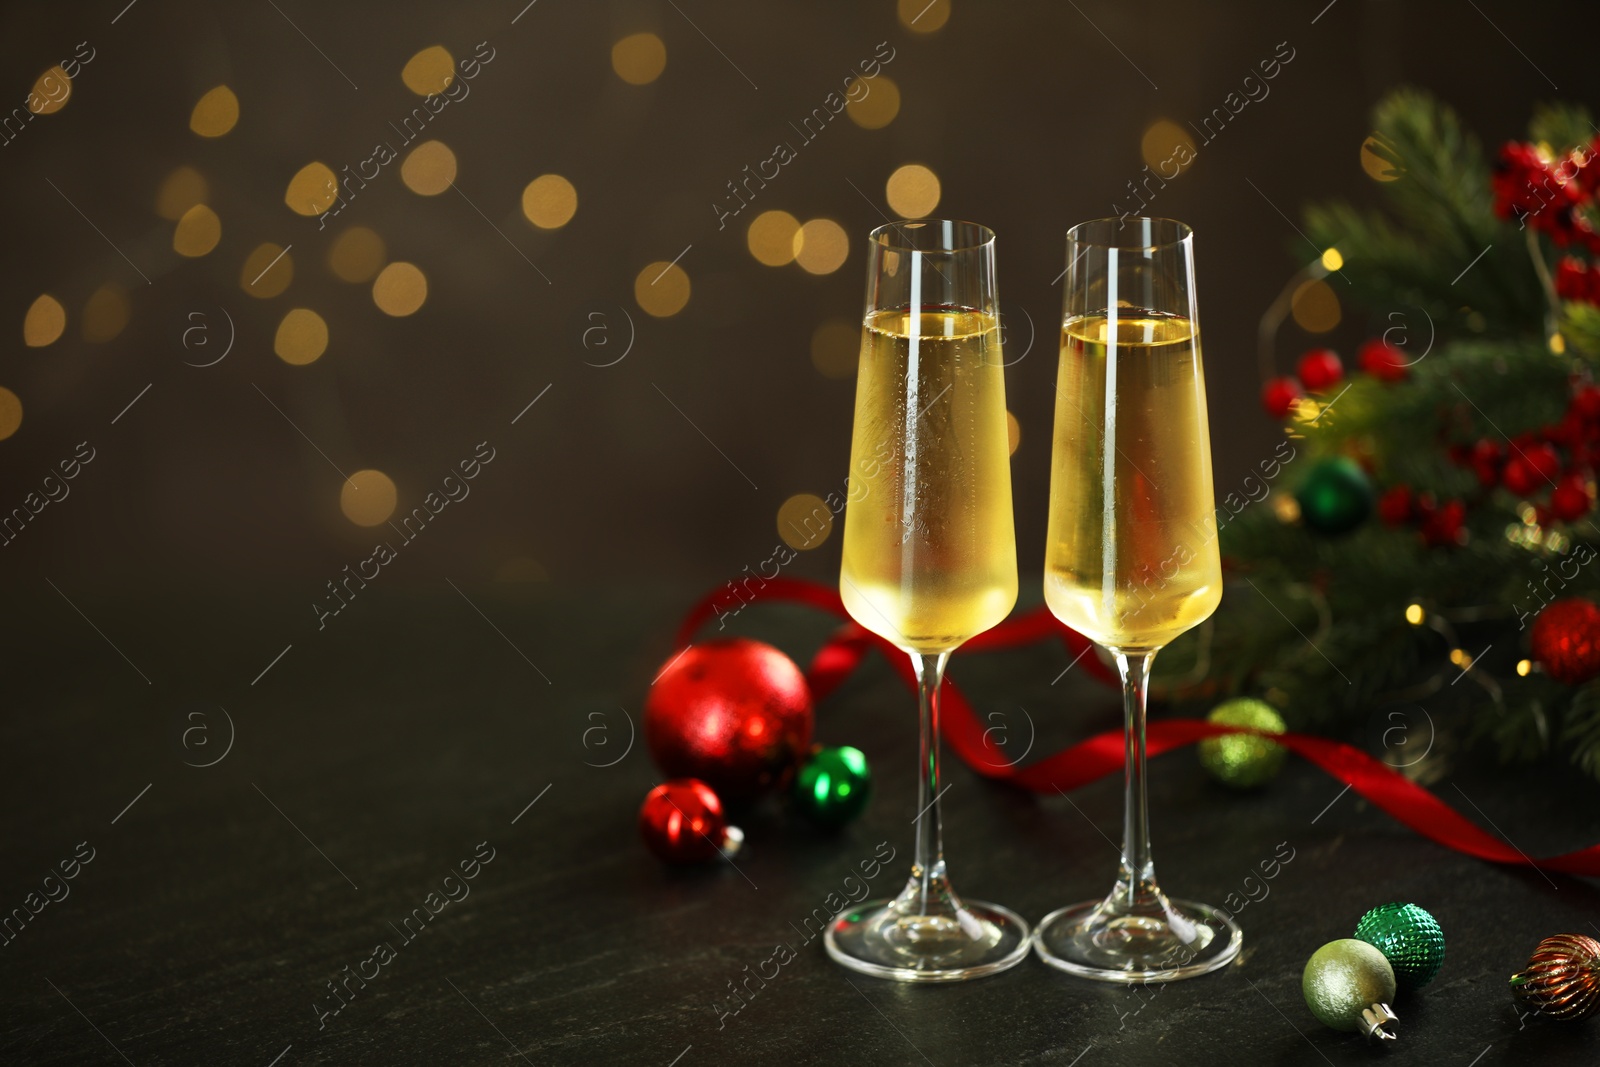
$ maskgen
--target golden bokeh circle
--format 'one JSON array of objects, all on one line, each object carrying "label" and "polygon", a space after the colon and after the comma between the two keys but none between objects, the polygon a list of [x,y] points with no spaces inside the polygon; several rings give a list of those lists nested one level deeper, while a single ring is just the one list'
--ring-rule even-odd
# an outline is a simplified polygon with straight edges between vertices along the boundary
[{"label": "golden bokeh circle", "polygon": [[227,85],[220,85],[205,93],[192,110],[189,126],[193,132],[203,137],[212,138],[221,137],[233,129],[239,119],[239,103],[237,97]]},{"label": "golden bokeh circle", "polygon": [[451,187],[457,174],[457,160],[452,150],[441,141],[431,140],[418,145],[408,153],[402,164],[401,175],[404,184],[413,192],[427,196],[438,195]]},{"label": "golden bokeh circle", "polygon": [[897,85],[887,76],[881,74],[875,78],[866,80],[859,78],[852,79],[846,90],[847,103],[846,110],[851,120],[864,129],[879,129],[891,123],[897,117],[901,104],[900,92]]},{"label": "golden bokeh circle", "polygon": [[829,219],[815,219],[807,222],[796,232],[793,245],[795,261],[808,273],[820,275],[832,273],[841,267],[849,256],[849,240],[847,234],[839,224]]},{"label": "golden bokeh circle", "polygon": [[64,107],[70,98],[72,90],[71,79],[63,68],[59,65],[49,68],[38,76],[26,100],[28,109],[34,113],[42,115],[55,113]]},{"label": "golden bokeh circle", "polygon": [[1021,429],[1019,420],[1010,410],[1006,411],[1008,443],[1008,454],[1014,455],[1020,445],[1021,437]]},{"label": "golden bokeh circle", "polygon": [[178,221],[192,206],[207,201],[209,193],[207,179],[199,172],[190,166],[180,166],[167,175],[158,189],[155,208],[159,216],[170,221]]},{"label": "golden bokeh circle", "polygon": [[303,216],[317,216],[329,209],[338,199],[338,189],[337,178],[331,168],[319,161],[313,161],[300,169],[292,178],[285,192],[284,200],[290,209]]},{"label": "golden bokeh circle", "polygon": [[377,526],[389,520],[397,505],[397,489],[394,482],[383,472],[374,468],[355,471],[341,487],[340,498],[341,511],[349,521],[363,527]]},{"label": "golden bokeh circle", "polygon": [[362,283],[372,280],[383,266],[387,251],[384,241],[375,231],[363,226],[352,226],[340,234],[330,248],[328,258],[329,269],[340,280],[352,283]]},{"label": "golden bokeh circle", "polygon": [[288,287],[293,278],[293,261],[287,250],[272,242],[267,242],[256,247],[246,259],[241,269],[240,280],[241,287],[252,296],[265,299],[279,295]]},{"label": "golden bokeh circle", "polygon": [[397,317],[409,316],[421,308],[426,300],[428,292],[427,280],[422,271],[410,262],[397,261],[389,264],[378,274],[373,284],[372,293],[375,304],[386,314]]},{"label": "golden bokeh circle", "polygon": [[667,60],[666,48],[660,37],[653,33],[643,32],[624,37],[614,44],[611,51],[611,60],[614,71],[625,82],[635,85],[643,85],[655,81],[664,70]]},{"label": "golden bokeh circle", "polygon": [[898,0],[897,8],[899,20],[906,28],[915,32],[930,33],[942,28],[950,17],[952,4],[951,0]]},{"label": "golden bokeh circle", "polygon": [[636,278],[634,286],[635,298],[641,309],[655,317],[669,317],[678,313],[688,302],[691,292],[690,278],[681,266],[665,261],[657,261],[647,265]]},{"label": "golden bokeh circle", "polygon": [[222,231],[220,219],[211,208],[204,204],[196,204],[186,211],[178,221],[173,234],[173,249],[180,255],[191,258],[203,256],[212,251],[220,241]]},{"label": "golden bokeh circle", "polygon": [[1170,120],[1162,118],[1156,121],[1145,130],[1141,140],[1141,155],[1143,160],[1160,179],[1171,179],[1184,172],[1197,156],[1197,148],[1193,139],[1185,128]]},{"label": "golden bokeh circle", "polygon": [[435,45],[424,49],[413,55],[404,66],[401,75],[404,84],[417,95],[424,96],[442,93],[453,82],[455,75],[455,62],[450,52],[441,46]]},{"label": "golden bokeh circle", "polygon": [[22,403],[16,393],[7,388],[0,387],[0,440],[7,439],[16,433],[22,423],[23,413]]},{"label": "golden bokeh circle", "polygon": [[890,176],[885,185],[886,198],[891,210],[901,218],[912,219],[928,216],[936,209],[942,194],[941,184],[935,172],[922,164],[906,164],[896,169]]},{"label": "golden bokeh circle", "polygon": [[781,537],[790,547],[802,551],[814,549],[826,542],[833,528],[833,512],[823,498],[810,493],[799,493],[788,498],[779,508],[777,514],[777,526]]},{"label": "golden bokeh circle", "polygon": [[131,314],[131,303],[125,289],[114,283],[106,283],[97,289],[86,302],[82,318],[82,333],[84,340],[93,343],[105,343],[115,338],[127,327]]},{"label": "golden bokeh circle", "polygon": [[1295,322],[1306,332],[1316,334],[1325,333],[1335,328],[1341,320],[1341,311],[1337,295],[1325,281],[1317,279],[1302,283],[1295,291],[1291,299],[1291,312]]},{"label": "golden bokeh circle", "polygon": [[532,224],[543,229],[555,229],[564,226],[574,215],[577,209],[577,194],[575,188],[569,180],[558,174],[545,174],[535,179],[526,186],[522,194],[521,203],[523,214]]},{"label": "golden bokeh circle", "polygon": [[861,341],[861,324],[840,318],[832,318],[824,321],[815,328],[810,343],[811,360],[816,369],[826,377],[833,379],[846,379],[855,377],[858,365]]},{"label": "golden bokeh circle", "polygon": [[29,347],[45,347],[59,339],[65,330],[66,316],[64,306],[54,297],[49,294],[41,294],[29,307],[24,317],[23,334],[25,345]]},{"label": "golden bokeh circle", "polygon": [[782,266],[794,260],[794,238],[800,227],[799,221],[786,211],[771,210],[760,213],[751,223],[746,234],[748,249],[757,261],[769,266]]},{"label": "golden bokeh circle", "polygon": [[328,330],[325,320],[313,310],[302,308],[296,308],[289,311],[281,321],[274,338],[274,351],[279,358],[292,365],[305,365],[316,361],[326,350],[328,343]]},{"label": "golden bokeh circle", "polygon": [[1383,157],[1380,152],[1392,155],[1397,154],[1389,141],[1381,134],[1373,133],[1364,140],[1360,152],[1360,159],[1363,170],[1371,179],[1382,182],[1393,181],[1403,176],[1404,172],[1403,168]]}]

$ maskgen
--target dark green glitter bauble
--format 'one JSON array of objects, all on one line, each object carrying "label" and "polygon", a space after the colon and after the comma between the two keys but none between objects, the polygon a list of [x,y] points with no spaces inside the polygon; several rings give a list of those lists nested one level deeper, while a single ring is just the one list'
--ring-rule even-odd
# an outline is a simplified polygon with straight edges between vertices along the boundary
[{"label": "dark green glitter bauble", "polygon": [[[1280,745],[1253,734],[1233,734],[1203,739],[1198,746],[1200,763],[1212,777],[1223,784],[1238,789],[1256,788],[1269,782],[1279,773],[1287,751]],[[1207,721],[1223,725],[1247,727],[1269,733],[1285,733],[1285,723],[1274,708],[1261,700],[1250,698],[1235,698],[1219,705],[1207,716]]]},{"label": "dark green glitter bauble", "polygon": [[1326,535],[1339,535],[1353,530],[1365,521],[1373,509],[1374,492],[1366,472],[1351,459],[1339,455],[1319,460],[1294,494],[1304,522],[1311,530]]},{"label": "dark green glitter bauble", "polygon": [[858,749],[849,746],[827,747],[818,746],[803,763],[795,779],[793,793],[796,805],[807,818],[820,825],[830,827],[840,826],[858,816],[865,807],[871,792],[871,775],[865,755]]},{"label": "dark green glitter bauble", "polygon": [[1400,991],[1412,992],[1428,984],[1439,972],[1445,957],[1445,940],[1439,925],[1430,913],[1413,903],[1390,903],[1372,909],[1362,916],[1353,936],[1376,947],[1391,964]]}]

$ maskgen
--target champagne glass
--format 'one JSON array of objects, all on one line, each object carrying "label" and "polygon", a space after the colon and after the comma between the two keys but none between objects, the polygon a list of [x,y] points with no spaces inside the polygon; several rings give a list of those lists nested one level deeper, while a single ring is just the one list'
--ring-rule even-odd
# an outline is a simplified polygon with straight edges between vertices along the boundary
[{"label": "champagne glass", "polygon": [[1040,957],[1064,971],[1099,980],[1146,983],[1194,976],[1223,966],[1240,952],[1242,933],[1229,915],[1210,906],[1167,898],[1155,878],[1148,827],[1145,736],[1147,682],[1155,654],[1174,638],[1211,616],[1221,598],[1221,581],[1190,227],[1173,220],[1125,217],[1083,223],[1069,231],[1044,584],[1045,599],[1055,616],[1111,652],[1122,677],[1126,727],[1124,842],[1116,885],[1106,898],[1060,909],[1041,921],[1033,938]]},{"label": "champagne glass", "polygon": [[1016,600],[1017,580],[1003,368],[996,293],[993,232],[967,222],[928,220],[886,224],[870,234],[867,299],[858,377],[840,584],[843,603],[855,621],[909,654],[918,681],[920,720],[919,782],[913,865],[906,887],[895,898],[866,901],[836,916],[823,939],[830,955],[843,965],[874,976],[915,982],[960,980],[1002,971],[1026,957],[1030,931],[1022,918],[1001,906],[962,899],[951,885],[942,851],[940,811],[939,692],[944,668],[953,649],[1005,618]]}]

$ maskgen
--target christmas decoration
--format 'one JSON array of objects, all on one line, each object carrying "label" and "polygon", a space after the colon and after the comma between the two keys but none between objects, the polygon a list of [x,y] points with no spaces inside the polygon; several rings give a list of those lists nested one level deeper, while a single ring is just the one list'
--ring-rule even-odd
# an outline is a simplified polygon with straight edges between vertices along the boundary
[{"label": "christmas decoration", "polygon": [[1336,1030],[1357,1031],[1368,1037],[1381,1040],[1394,1040],[1396,1035],[1387,1027],[1398,1019],[1388,1006],[1396,991],[1395,975],[1383,954],[1367,942],[1353,939],[1342,939],[1321,946],[1308,960],[1302,975],[1302,994],[1309,1009],[1320,1022]]},{"label": "christmas decoration", "polygon": [[1298,377],[1307,391],[1315,393],[1325,392],[1339,383],[1343,377],[1343,366],[1338,354],[1331,349],[1322,348],[1309,351],[1302,356],[1297,368]]},{"label": "christmas decoration", "polygon": [[872,779],[865,755],[858,749],[848,746],[828,747],[816,746],[797,772],[792,792],[797,808],[812,822],[825,827],[838,827],[854,819],[863,811],[870,795]]},{"label": "christmas decoration", "polygon": [[1402,352],[1384,341],[1375,339],[1365,343],[1359,351],[1358,360],[1362,370],[1378,380],[1391,383],[1403,381],[1408,377],[1408,360]]},{"label": "christmas decoration", "polygon": [[1367,475],[1354,461],[1344,457],[1336,456],[1322,459],[1313,467],[1295,494],[1304,523],[1316,532],[1327,535],[1336,535],[1349,532],[1364,522],[1373,509],[1373,490]]},{"label": "christmas decoration", "polygon": [[1551,492],[1550,509],[1553,516],[1559,520],[1570,522],[1583,517],[1592,507],[1592,500],[1586,480],[1579,474],[1569,474],[1562,477]]},{"label": "christmas decoration", "polygon": [[736,852],[744,837],[739,828],[727,825],[721,801],[715,792],[703,782],[695,779],[678,779],[655,786],[647,795],[639,811],[639,827],[646,844],[662,860],[673,863],[693,863]]},{"label": "christmas decoration", "polygon": [[667,664],[651,687],[644,714],[644,735],[655,763],[669,776],[701,778],[730,803],[746,802],[786,783],[798,759],[810,744],[813,721],[811,695],[799,668],[779,650],[757,641],[737,638],[712,640],[688,648]]},{"label": "christmas decoration", "polygon": [[[1277,775],[1287,754],[1282,746],[1253,734],[1233,734],[1202,740],[1198,746],[1200,762],[1210,776],[1222,784],[1239,789],[1255,788],[1270,782]],[[1208,722],[1224,725],[1240,726],[1271,733],[1283,733],[1286,728],[1283,720],[1274,708],[1259,699],[1237,698],[1220,704],[1207,717]]]},{"label": "christmas decoration", "polygon": [[1600,1007],[1600,941],[1583,935],[1568,934],[1549,937],[1540,942],[1525,968],[1509,979],[1513,996],[1521,1004],[1551,1018],[1562,1020],[1579,1020],[1594,1014]]},{"label": "christmas decoration", "polygon": [[1280,377],[1272,380],[1264,386],[1261,399],[1265,411],[1275,419],[1283,419],[1293,410],[1295,403],[1303,395],[1299,383],[1292,377]]},{"label": "christmas decoration", "polygon": [[1369,910],[1360,920],[1353,936],[1376,947],[1391,965],[1399,992],[1414,992],[1432,981],[1442,966],[1445,954],[1445,941],[1441,929],[1431,914],[1412,903],[1390,903]]},{"label": "christmas decoration", "polygon": [[1554,680],[1571,685],[1582,683],[1600,675],[1600,607],[1585,598],[1573,597],[1552,602],[1539,613],[1530,630],[1530,644],[1533,657]]}]

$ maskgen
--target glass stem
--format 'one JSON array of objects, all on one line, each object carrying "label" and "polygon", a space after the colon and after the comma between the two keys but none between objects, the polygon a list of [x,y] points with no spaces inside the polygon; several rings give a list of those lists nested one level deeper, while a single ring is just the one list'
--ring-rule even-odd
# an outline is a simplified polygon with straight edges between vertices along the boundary
[{"label": "glass stem", "polygon": [[936,914],[947,910],[952,901],[943,857],[940,806],[940,686],[950,652],[934,654],[911,653],[919,690],[919,745],[918,815],[915,821],[916,836],[911,881],[916,886],[918,914]]},{"label": "glass stem", "polygon": [[1122,681],[1125,711],[1125,815],[1124,840],[1118,882],[1113,894],[1114,903],[1123,911],[1141,911],[1160,904],[1160,890],[1155,878],[1149,832],[1146,763],[1146,719],[1148,679],[1156,651],[1116,652],[1116,659]]}]

